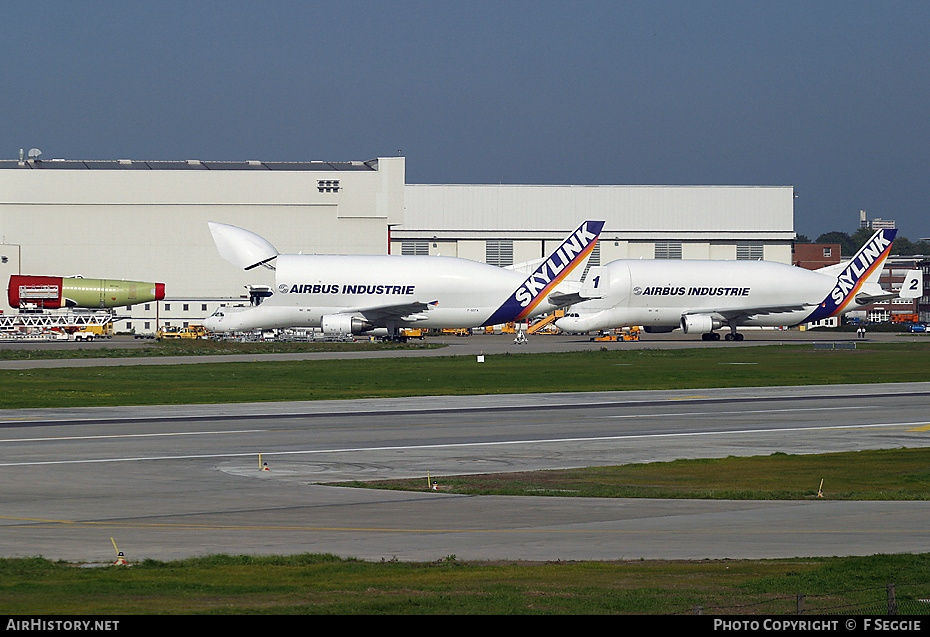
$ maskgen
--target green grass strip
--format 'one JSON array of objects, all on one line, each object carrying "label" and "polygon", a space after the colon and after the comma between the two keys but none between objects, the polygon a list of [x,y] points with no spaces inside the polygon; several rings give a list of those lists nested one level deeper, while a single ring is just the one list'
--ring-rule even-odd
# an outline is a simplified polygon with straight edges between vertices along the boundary
[{"label": "green grass strip", "polygon": [[539,354],[508,354],[485,356],[485,363],[477,363],[475,356],[398,358],[355,360],[300,361],[68,368],[0,371],[0,409],[17,408],[247,402],[421,396],[705,388],[722,387],[930,381],[930,343],[899,344],[860,344],[856,350],[816,350],[810,345],[780,345],[743,348],[705,348],[665,350],[616,350]]},{"label": "green grass strip", "polygon": [[[459,476],[430,476],[443,492],[484,495],[529,495],[620,498],[668,498],[754,500],[930,500],[930,448],[910,449],[871,450],[812,455],[790,455],[781,453],[765,456],[686,460],[574,469]],[[341,485],[411,491],[428,491],[427,477],[413,479],[342,483]]]},{"label": "green grass strip", "polygon": [[413,341],[407,343],[375,342],[362,341],[356,342],[245,342],[181,339],[164,341],[149,341],[130,347],[95,347],[63,348],[52,346],[44,347],[41,343],[29,348],[25,343],[13,343],[14,347],[0,349],[0,360],[51,360],[108,358],[134,358],[180,356],[198,356],[299,353],[351,352],[373,351],[438,349],[446,346],[440,343],[419,342]]},{"label": "green grass strip", "polygon": [[257,614],[262,615],[345,614],[368,615],[480,615],[495,614],[552,615],[649,614],[656,615],[693,614],[698,606],[708,615],[764,614],[787,615],[797,613],[800,593],[806,614],[887,614],[887,584],[894,583],[900,615],[928,614],[930,593],[930,556],[925,554],[840,558],[814,558],[758,561],[745,560],[506,563],[462,562],[450,554],[431,563],[363,562],[322,555],[279,557],[218,556],[174,562],[145,561],[128,567],[80,568],[37,558],[0,560],[0,614],[41,616],[52,615]]}]

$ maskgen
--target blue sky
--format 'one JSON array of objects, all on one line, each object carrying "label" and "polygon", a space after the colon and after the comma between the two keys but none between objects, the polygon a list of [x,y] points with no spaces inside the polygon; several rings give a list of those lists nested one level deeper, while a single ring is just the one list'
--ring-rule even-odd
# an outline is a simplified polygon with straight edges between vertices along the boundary
[{"label": "blue sky", "polygon": [[7,3],[0,24],[0,158],[15,158],[20,148],[41,148],[44,159],[360,160],[404,154],[408,183],[693,184],[794,185],[796,230],[813,238],[830,230],[856,231],[860,208],[872,218],[896,219],[900,233],[913,240],[930,234],[930,3],[889,1],[681,2],[366,1],[354,2],[223,1]]}]

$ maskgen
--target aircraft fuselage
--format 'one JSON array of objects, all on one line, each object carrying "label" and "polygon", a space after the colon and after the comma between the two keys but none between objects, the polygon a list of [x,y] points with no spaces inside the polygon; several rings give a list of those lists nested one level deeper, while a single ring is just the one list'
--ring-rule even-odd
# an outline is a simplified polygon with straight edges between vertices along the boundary
[{"label": "aircraft fuselage", "polygon": [[[383,323],[430,328],[482,326],[526,280],[527,274],[464,259],[434,256],[278,255],[274,296],[258,306],[246,308],[223,308],[220,312],[224,316],[208,318],[208,328],[217,331],[234,331],[294,327],[321,327],[325,316],[350,313],[364,315],[367,308],[373,308],[371,315],[378,314],[378,308],[418,303],[429,304],[429,308],[402,319],[385,319]],[[535,308],[534,313],[551,312],[555,307],[543,297]]]},{"label": "aircraft fuselage", "polygon": [[[579,332],[603,330],[621,326],[677,327],[684,314],[716,314],[756,308],[783,307],[777,311],[754,313],[739,321],[739,325],[760,326],[789,326],[805,322],[830,293],[838,280],[834,277],[784,264],[761,261],[708,261],[618,260],[599,268],[596,273],[602,278],[596,285],[604,297],[586,301],[573,307],[567,316],[556,323],[560,329]],[[854,302],[844,310],[857,308]]]}]

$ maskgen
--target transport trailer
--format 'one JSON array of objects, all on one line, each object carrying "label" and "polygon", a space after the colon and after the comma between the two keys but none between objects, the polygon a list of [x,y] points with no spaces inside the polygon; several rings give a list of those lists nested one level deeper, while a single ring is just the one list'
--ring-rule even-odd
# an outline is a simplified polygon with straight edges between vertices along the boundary
[{"label": "transport trailer", "polygon": [[0,314],[0,341],[18,340],[92,340],[111,337],[113,333],[113,323],[120,318],[108,311],[84,312],[23,312],[12,314]]}]

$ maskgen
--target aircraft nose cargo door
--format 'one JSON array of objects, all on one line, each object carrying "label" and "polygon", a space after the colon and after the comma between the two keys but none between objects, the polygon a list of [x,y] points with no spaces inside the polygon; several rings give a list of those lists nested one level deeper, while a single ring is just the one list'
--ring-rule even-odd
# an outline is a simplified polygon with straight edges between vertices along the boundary
[{"label": "aircraft nose cargo door", "polygon": [[208,225],[214,240],[217,249],[222,258],[235,266],[245,270],[249,270],[272,260],[278,256],[278,252],[275,247],[262,237],[239,227],[209,221]]}]

